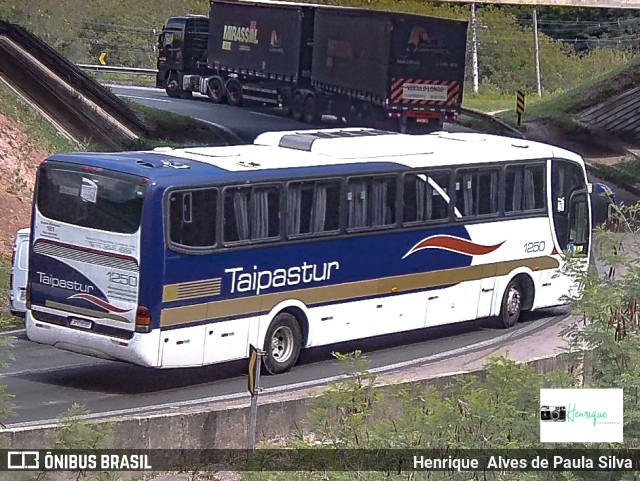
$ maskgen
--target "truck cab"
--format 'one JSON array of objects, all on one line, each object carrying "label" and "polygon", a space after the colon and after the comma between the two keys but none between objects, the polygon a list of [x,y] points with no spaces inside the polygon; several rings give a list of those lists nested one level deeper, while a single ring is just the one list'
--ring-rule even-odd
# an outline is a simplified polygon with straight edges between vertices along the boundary
[{"label": "truck cab", "polygon": [[194,73],[206,68],[206,53],[208,41],[209,25],[208,17],[199,15],[186,16],[169,18],[158,38],[158,51],[156,87],[165,89],[169,96],[187,98],[191,96],[191,92],[182,89],[182,79],[185,74]]}]

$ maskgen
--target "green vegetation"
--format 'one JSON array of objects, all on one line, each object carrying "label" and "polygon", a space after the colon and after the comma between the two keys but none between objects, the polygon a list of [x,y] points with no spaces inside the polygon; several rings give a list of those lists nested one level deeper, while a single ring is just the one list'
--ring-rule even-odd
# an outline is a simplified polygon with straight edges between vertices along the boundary
[{"label": "green vegetation", "polygon": [[[624,388],[624,443],[615,448],[636,449],[640,443],[640,406],[637,401],[640,390],[640,262],[637,253],[640,248],[640,204],[635,206],[617,208],[607,230],[597,229],[598,261],[604,267],[599,271],[579,272],[579,259],[570,260],[568,271],[584,289],[581,295],[571,297],[573,312],[582,322],[569,326],[563,334],[568,340],[565,350],[571,366],[569,370],[539,374],[530,367],[499,357],[488,360],[485,376],[463,375],[443,388],[419,386],[409,389],[397,385],[375,390],[376,377],[367,372],[360,353],[337,356],[349,363],[349,379],[331,385],[325,395],[316,399],[310,414],[296,437],[285,442],[287,447],[313,449],[496,449],[500,448],[523,449],[549,448],[539,442],[539,389],[580,387],[599,388]],[[487,472],[468,473],[430,472],[426,480],[467,480],[472,479],[526,481],[531,480],[634,480],[633,473],[609,472],[567,472],[516,472],[509,473]],[[294,481],[311,480],[415,480],[417,473],[371,472],[364,466],[354,466],[355,472],[301,472],[245,473],[245,481],[262,480]],[[560,443],[553,448],[612,448],[608,443],[564,444]]]},{"label": "green vegetation", "polygon": [[[582,129],[572,120],[571,115],[576,113],[591,105],[595,105],[611,97],[620,92],[636,87],[640,81],[640,59],[634,58],[633,60],[610,71],[598,70],[605,73],[588,80],[570,89],[546,97],[541,100],[532,102],[533,95],[527,96],[527,107],[523,118],[524,122],[529,119],[547,119],[566,129]],[[513,108],[506,112],[498,114],[501,119],[515,125],[516,115]]]},{"label": "green vegetation", "polygon": [[237,143],[237,139],[215,127],[192,118],[145,106],[127,100],[131,107],[140,113],[153,129],[151,137],[131,144],[130,149],[142,149],[163,146],[170,146],[174,147],[204,145],[208,146],[217,145],[232,145]]},{"label": "green vegetation", "polygon": [[140,75],[126,74],[102,72],[84,71],[97,81],[103,84],[127,85],[149,87],[155,87],[155,77],[148,75]]},{"label": "green vegetation", "polygon": [[46,121],[29,106],[22,101],[11,91],[4,84],[0,83],[0,113],[21,125],[31,139],[38,139],[38,143],[41,148],[48,152],[54,152],[73,151],[79,149],[78,145],[70,141],[56,131],[52,125]]}]

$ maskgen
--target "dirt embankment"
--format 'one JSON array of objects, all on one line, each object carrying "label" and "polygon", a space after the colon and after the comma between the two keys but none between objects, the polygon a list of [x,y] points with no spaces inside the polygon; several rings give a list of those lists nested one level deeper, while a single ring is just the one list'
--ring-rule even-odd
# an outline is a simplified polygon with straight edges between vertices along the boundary
[{"label": "dirt embankment", "polygon": [[0,114],[0,256],[10,256],[12,251],[12,245],[16,232],[21,228],[29,226],[32,203],[32,194],[37,166],[49,154],[36,144],[38,143],[29,138],[19,124]]}]

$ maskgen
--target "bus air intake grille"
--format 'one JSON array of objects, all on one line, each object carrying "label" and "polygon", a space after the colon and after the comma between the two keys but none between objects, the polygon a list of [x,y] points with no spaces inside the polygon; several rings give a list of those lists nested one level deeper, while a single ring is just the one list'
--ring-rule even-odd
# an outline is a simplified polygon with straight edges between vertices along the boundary
[{"label": "bus air intake grille", "polygon": [[34,253],[44,255],[50,257],[80,262],[133,272],[138,272],[139,268],[135,260],[96,252],[88,250],[82,250],[64,246],[46,241],[36,242],[33,249]]},{"label": "bus air intake grille", "polygon": [[165,285],[163,292],[163,302],[168,302],[205,297],[218,296],[221,292],[221,278],[214,278],[199,281],[195,281],[175,284]]}]

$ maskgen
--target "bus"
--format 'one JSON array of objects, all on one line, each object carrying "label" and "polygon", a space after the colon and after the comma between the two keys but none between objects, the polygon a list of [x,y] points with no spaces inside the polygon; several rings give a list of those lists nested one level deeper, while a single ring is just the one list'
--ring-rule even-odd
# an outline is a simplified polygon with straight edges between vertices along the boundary
[{"label": "bus", "polygon": [[31,229],[26,331],[30,340],[83,354],[155,368],[193,367],[247,358],[250,344],[264,351],[263,368],[273,375],[294,367],[302,349],[495,316],[507,329],[517,323],[523,312],[559,305],[577,283],[562,270],[570,253],[588,263],[592,220],[585,166],[579,154],[541,143],[478,133],[435,133],[416,136],[359,127],[262,133],[249,145],[155,149],[143,152],[53,154],[38,167]]}]

